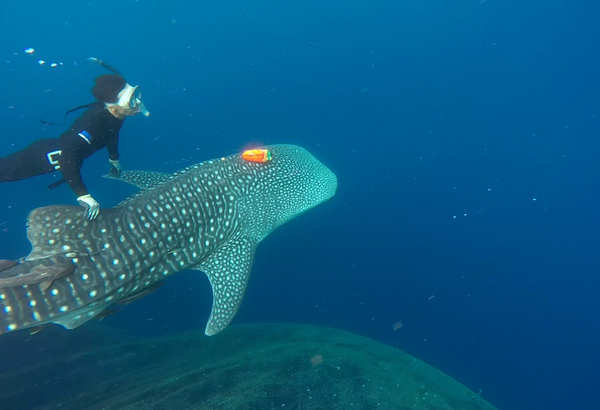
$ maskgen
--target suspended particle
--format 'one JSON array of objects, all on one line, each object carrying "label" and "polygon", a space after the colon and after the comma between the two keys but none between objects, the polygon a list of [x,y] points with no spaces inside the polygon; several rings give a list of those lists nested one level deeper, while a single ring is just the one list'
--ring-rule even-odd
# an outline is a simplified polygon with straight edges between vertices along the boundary
[{"label": "suspended particle", "polygon": [[45,61],[43,60],[38,60],[38,62],[40,65],[44,65],[45,63]]},{"label": "suspended particle", "polygon": [[53,68],[59,66],[55,63],[51,63],[50,66],[53,67]]},{"label": "suspended particle", "polygon": [[32,54],[36,51],[32,48],[27,48],[23,50],[25,51],[24,52],[27,54]]}]

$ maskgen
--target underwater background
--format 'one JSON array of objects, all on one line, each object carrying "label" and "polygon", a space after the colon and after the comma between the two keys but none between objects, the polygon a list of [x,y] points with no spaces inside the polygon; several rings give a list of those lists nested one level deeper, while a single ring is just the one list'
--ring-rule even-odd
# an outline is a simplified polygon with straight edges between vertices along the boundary
[{"label": "underwater background", "polygon": [[[277,1],[273,0],[205,2],[132,0],[56,1],[4,1],[0,6],[0,156],[5,156],[40,138],[58,137],[79,114],[72,114],[62,126],[46,126],[38,120],[59,122],[66,110],[92,101],[93,78],[107,71],[85,59],[96,56],[114,66],[134,85],[139,84],[151,116],[128,118],[121,132],[120,148],[122,168],[173,172],[192,164],[233,153],[257,144],[288,143],[302,145],[336,173],[340,184],[335,198],[281,227],[259,246],[249,286],[234,324],[272,322],[321,324],[351,331],[399,348],[454,377],[500,409],[596,409],[600,382],[600,284],[599,227],[600,81],[599,76],[600,2],[571,0],[467,0]],[[211,306],[211,288],[203,273],[187,271],[172,276],[160,290],[105,319],[102,323],[138,336],[149,337],[204,328]],[[66,185],[51,191],[45,187],[60,177],[53,175],[0,185],[0,258],[15,260],[31,250],[25,234],[26,216],[34,207],[77,203]],[[109,169],[106,153],[100,151],[86,161],[82,171],[89,190],[103,207],[114,206],[136,190],[102,177]]]}]

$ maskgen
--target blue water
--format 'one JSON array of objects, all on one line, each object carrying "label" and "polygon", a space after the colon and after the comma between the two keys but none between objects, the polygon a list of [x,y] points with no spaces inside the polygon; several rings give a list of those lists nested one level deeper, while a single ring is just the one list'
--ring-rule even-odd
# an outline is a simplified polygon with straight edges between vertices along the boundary
[{"label": "blue water", "polygon": [[[451,375],[503,410],[596,409],[600,376],[599,225],[600,79],[599,75],[600,3],[592,1],[402,0],[284,2],[272,0],[203,2],[191,1],[110,0],[85,2],[33,0],[0,4],[0,155],[6,155],[37,139],[58,136],[66,127],[44,126],[38,119],[60,121],[65,110],[92,101],[89,91],[94,77],[107,72],[85,59],[93,55],[117,67],[132,84],[140,84],[150,116],[129,118],[122,129],[120,149],[123,168],[171,172],[203,160],[231,154],[255,143],[294,143],[306,147],[339,175],[339,192],[332,200],[280,228],[259,247],[248,291],[234,323],[299,322],[334,326],[365,335],[400,348]],[[144,336],[204,328],[211,306],[209,282],[197,271],[174,275],[161,290],[102,322]],[[59,203],[75,204],[74,196],[65,185],[51,192],[45,187],[58,176],[46,176],[0,186],[0,258],[18,258],[30,250],[25,234],[26,214],[35,207]],[[94,197],[105,207],[113,206],[135,190],[100,177],[109,169],[105,152],[99,152],[84,163],[84,179]],[[391,327],[400,320],[403,326],[395,332]]]}]

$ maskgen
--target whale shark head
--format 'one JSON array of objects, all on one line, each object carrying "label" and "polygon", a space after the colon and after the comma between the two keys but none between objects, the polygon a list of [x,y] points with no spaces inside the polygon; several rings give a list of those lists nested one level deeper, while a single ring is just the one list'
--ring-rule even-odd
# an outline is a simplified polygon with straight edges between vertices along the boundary
[{"label": "whale shark head", "polygon": [[327,200],[335,194],[337,187],[337,179],[335,174],[319,161],[309,152],[302,147],[291,145],[275,145],[266,147],[272,152],[272,161],[266,164],[256,164],[239,159],[242,173],[247,177],[248,194],[240,200],[240,214],[242,218],[244,231],[251,237],[257,241],[264,239],[272,230],[289,220]]}]

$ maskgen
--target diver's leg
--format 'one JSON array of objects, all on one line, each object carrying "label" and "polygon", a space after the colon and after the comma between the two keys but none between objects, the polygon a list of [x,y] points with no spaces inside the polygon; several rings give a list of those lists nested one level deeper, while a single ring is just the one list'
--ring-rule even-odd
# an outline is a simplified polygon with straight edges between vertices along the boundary
[{"label": "diver's leg", "polygon": [[15,181],[29,178],[35,176],[53,172],[55,171],[54,167],[50,164],[46,156],[47,153],[55,150],[58,144],[56,139],[43,139],[34,142],[22,150],[16,152],[0,159],[0,182],[4,182]]}]

